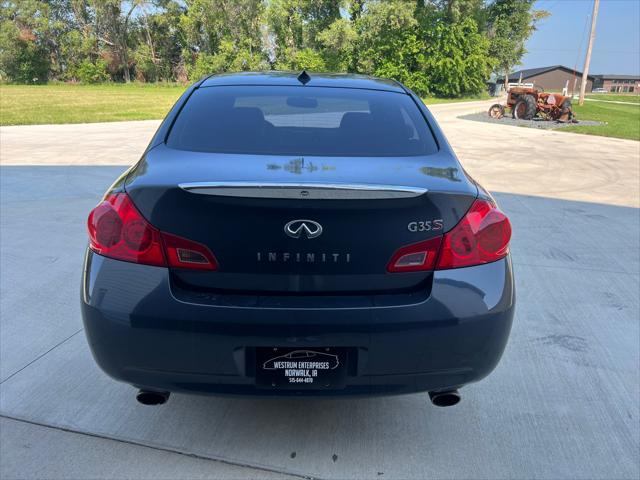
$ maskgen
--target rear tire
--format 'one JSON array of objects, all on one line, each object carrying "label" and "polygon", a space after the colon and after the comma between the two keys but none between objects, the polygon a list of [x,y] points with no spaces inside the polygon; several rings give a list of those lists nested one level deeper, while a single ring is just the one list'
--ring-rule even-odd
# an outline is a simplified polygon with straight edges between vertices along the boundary
[{"label": "rear tire", "polygon": [[534,118],[537,112],[537,106],[535,98],[531,95],[526,95],[517,101],[513,108],[513,119],[519,119],[530,120]]},{"label": "rear tire", "polygon": [[571,122],[575,117],[572,111],[572,103],[570,98],[566,98],[562,104],[561,109],[561,114],[558,121],[563,122]]}]

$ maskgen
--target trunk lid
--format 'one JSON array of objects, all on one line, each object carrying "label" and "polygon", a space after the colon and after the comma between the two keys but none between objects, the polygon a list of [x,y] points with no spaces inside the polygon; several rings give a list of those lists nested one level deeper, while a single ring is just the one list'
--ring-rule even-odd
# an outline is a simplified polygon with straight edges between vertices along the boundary
[{"label": "trunk lid", "polygon": [[466,212],[477,195],[477,189],[453,156],[445,152],[419,157],[292,157],[202,153],[176,150],[160,145],[150,151],[127,178],[126,190],[142,214],[160,230],[204,244],[213,252],[221,267],[215,272],[177,270],[171,273],[185,287],[238,292],[321,293],[371,292],[409,290],[427,281],[431,273],[387,273],[386,266],[393,253],[400,247],[437,236],[452,228]]}]

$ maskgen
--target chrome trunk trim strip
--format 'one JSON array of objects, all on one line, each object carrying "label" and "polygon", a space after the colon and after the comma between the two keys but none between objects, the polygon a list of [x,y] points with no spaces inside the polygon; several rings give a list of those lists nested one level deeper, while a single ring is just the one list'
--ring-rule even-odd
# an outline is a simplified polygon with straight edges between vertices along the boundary
[{"label": "chrome trunk trim strip", "polygon": [[326,199],[330,200],[353,199],[379,199],[410,198],[419,196],[427,192],[427,188],[406,186],[371,184],[311,183],[233,182],[195,182],[193,183],[180,183],[179,187],[191,193],[232,197],[259,198],[292,199]]}]

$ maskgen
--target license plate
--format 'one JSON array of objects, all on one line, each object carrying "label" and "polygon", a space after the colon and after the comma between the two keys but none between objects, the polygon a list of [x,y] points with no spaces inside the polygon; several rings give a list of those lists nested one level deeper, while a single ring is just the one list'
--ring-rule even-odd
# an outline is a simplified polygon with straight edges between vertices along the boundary
[{"label": "license plate", "polygon": [[323,348],[256,348],[256,385],[265,388],[292,389],[330,389],[343,388],[345,385],[347,369],[346,362],[346,349],[322,347]]}]

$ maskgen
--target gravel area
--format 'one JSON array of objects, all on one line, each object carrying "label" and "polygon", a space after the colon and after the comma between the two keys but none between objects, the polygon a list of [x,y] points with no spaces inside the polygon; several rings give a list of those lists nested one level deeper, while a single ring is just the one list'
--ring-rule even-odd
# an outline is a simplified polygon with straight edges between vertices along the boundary
[{"label": "gravel area", "polygon": [[577,123],[563,123],[538,119],[529,120],[515,119],[507,114],[501,119],[490,118],[486,111],[476,113],[460,116],[459,118],[470,120],[507,125],[523,126],[532,128],[545,129],[554,129],[572,126],[588,126],[601,125],[603,122],[591,121],[580,121]]}]

